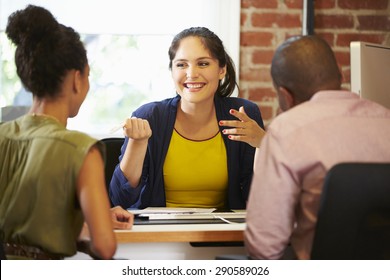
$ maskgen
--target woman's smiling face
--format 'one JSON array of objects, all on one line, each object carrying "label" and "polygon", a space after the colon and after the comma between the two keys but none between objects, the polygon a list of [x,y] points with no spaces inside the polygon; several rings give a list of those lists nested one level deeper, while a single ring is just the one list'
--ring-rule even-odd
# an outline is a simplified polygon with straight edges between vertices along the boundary
[{"label": "woman's smiling face", "polygon": [[213,100],[214,96],[219,84],[219,81],[224,78],[226,71],[226,67],[219,67],[219,63],[217,59],[213,58],[203,44],[200,38],[191,36],[181,40],[180,44],[172,63],[172,77],[174,81],[177,93],[182,97],[182,102],[198,103],[209,99]]}]

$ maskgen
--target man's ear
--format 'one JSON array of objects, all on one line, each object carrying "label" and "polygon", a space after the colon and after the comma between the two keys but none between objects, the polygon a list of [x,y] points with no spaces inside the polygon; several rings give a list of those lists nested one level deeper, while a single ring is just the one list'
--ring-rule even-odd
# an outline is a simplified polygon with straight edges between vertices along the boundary
[{"label": "man's ear", "polygon": [[277,93],[278,91],[279,104],[280,108],[282,111],[286,111],[294,107],[295,103],[294,95],[286,88],[284,87],[279,87]]}]

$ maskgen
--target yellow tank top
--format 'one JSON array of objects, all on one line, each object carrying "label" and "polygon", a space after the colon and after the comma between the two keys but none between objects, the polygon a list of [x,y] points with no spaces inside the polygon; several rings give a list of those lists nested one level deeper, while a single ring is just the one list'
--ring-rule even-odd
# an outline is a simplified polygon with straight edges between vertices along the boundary
[{"label": "yellow tank top", "polygon": [[219,132],[213,138],[201,141],[197,141],[186,139],[174,129],[173,133],[163,168],[164,181],[167,207],[194,207],[217,208],[224,208],[227,194],[228,178],[226,148],[222,136]]}]

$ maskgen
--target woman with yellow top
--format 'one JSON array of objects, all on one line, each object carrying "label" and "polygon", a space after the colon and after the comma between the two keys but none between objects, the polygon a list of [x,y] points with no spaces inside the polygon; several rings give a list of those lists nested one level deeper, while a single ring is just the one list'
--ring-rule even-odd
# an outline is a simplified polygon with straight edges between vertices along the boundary
[{"label": "woman with yellow top", "polygon": [[245,209],[252,175],[255,148],[259,146],[264,133],[262,117],[257,105],[245,99],[230,97],[236,86],[236,74],[232,60],[225,50],[222,42],[216,34],[203,27],[194,27],[182,31],[174,37],[169,50],[170,68],[177,93],[176,97],[143,105],[133,113],[132,117],[125,121],[124,128],[125,141],[120,158],[120,162],[114,172],[110,187],[110,196],[113,203],[126,208],[143,208],[152,206],[183,207],[200,207],[230,209]]}]

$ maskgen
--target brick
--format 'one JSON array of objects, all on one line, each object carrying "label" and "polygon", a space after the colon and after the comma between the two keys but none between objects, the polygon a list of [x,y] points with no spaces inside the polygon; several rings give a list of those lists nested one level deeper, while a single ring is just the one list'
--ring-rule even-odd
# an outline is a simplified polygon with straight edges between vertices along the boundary
[{"label": "brick", "polygon": [[274,35],[270,32],[241,32],[240,37],[240,45],[243,46],[270,46],[274,37]]},{"label": "brick", "polygon": [[252,50],[241,46],[240,49],[240,58],[239,58],[241,69],[245,65],[249,66],[251,64],[252,56]]},{"label": "brick", "polygon": [[[314,1],[314,8],[315,10],[328,9],[332,9],[336,7],[336,0],[312,0],[310,1]],[[292,8],[298,8],[302,9],[303,7],[303,0],[286,0],[285,2],[287,7]],[[309,1],[311,0],[307,0]]]},{"label": "brick", "polygon": [[257,88],[253,88],[249,89],[248,97],[255,102],[265,102],[272,101],[276,98],[277,98],[275,90],[273,88],[265,87],[255,87]]},{"label": "brick", "polygon": [[372,30],[385,31],[389,32],[390,30],[390,16],[384,16],[372,15],[368,16],[357,16],[358,22],[357,30]]},{"label": "brick", "polygon": [[[336,7],[336,0],[311,0],[314,1],[314,8],[315,10],[322,9],[331,9]],[[303,0],[285,0],[284,2],[287,8],[292,9],[302,9],[303,7]]]},{"label": "brick", "polygon": [[303,0],[286,0],[284,1],[286,6],[290,9],[302,9],[303,7]]},{"label": "brick", "polygon": [[257,8],[277,8],[278,6],[278,0],[241,0],[241,8],[248,8],[252,7]]},{"label": "brick", "polygon": [[249,68],[248,69],[242,68],[240,70],[240,80],[244,81],[261,82],[272,82],[271,76],[270,75],[270,71],[268,67],[266,68],[259,68],[255,69]]},{"label": "brick", "polygon": [[353,16],[343,15],[328,15],[320,14],[315,16],[315,28],[352,28],[354,27],[354,23]]},{"label": "brick", "polygon": [[240,86],[239,89],[238,97],[246,99],[249,99],[250,101],[250,98],[248,98],[248,94],[247,91],[248,93],[247,89],[242,86]]},{"label": "brick", "polygon": [[270,87],[265,86],[263,87],[258,87],[250,88],[248,92],[248,96],[252,99],[256,101],[261,101],[263,102],[273,100],[275,97],[276,99],[276,93],[273,87],[272,88]]},{"label": "brick", "polygon": [[246,13],[241,13],[240,20],[240,24],[241,26],[246,25],[244,24],[248,21],[247,20],[248,17]]},{"label": "brick", "polygon": [[257,27],[279,27],[290,28],[299,27],[303,24],[301,24],[300,14],[278,13],[254,13],[251,20],[252,22],[252,26]]},{"label": "brick", "polygon": [[274,52],[274,50],[256,50],[258,51],[254,51],[252,55],[252,62],[255,64],[271,64],[272,59]]},{"label": "brick", "polygon": [[331,9],[336,7],[336,0],[315,0],[314,6],[315,10]]},{"label": "brick", "polygon": [[335,56],[337,61],[339,65],[343,66],[347,65],[348,67],[350,64],[350,52],[348,48],[348,51],[335,51]]},{"label": "brick", "polygon": [[387,9],[388,5],[388,0],[338,0],[338,6],[343,9],[353,9],[357,10],[362,9],[370,9],[374,10]]},{"label": "brick", "polygon": [[295,36],[300,36],[301,34],[301,30],[298,31],[300,32],[291,32],[294,30],[287,30],[285,34],[283,35],[285,35],[283,40],[278,43],[282,43],[283,41]]},{"label": "brick", "polygon": [[319,36],[323,39],[332,47],[334,46],[335,36],[335,34],[334,33],[324,32],[318,32],[315,34]]},{"label": "brick", "polygon": [[262,117],[264,123],[267,124],[275,117],[274,110],[274,106],[272,106],[260,104],[259,107]]},{"label": "brick", "polygon": [[359,41],[368,42],[376,44],[380,44],[384,42],[385,38],[385,34],[377,34],[357,33],[345,33],[343,34],[338,34],[337,37],[337,43],[336,41],[337,46],[345,47],[349,47],[351,42],[354,41]]}]

